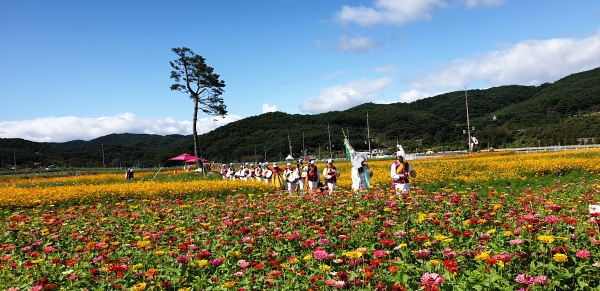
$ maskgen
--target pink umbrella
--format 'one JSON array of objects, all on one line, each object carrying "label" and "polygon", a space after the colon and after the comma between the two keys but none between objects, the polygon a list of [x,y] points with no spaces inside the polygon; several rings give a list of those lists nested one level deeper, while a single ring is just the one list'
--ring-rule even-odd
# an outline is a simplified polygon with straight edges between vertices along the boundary
[{"label": "pink umbrella", "polygon": [[185,153],[180,155],[169,159],[169,160],[180,161],[191,162],[195,162],[199,160],[201,160],[201,158],[196,157],[196,156]]}]

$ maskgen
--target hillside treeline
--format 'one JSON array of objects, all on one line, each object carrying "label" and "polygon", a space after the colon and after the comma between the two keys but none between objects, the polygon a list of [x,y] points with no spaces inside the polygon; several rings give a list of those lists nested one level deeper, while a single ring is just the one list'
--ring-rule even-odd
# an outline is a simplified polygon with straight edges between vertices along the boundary
[{"label": "hillside treeline", "polygon": [[[467,114],[466,101],[468,100],[471,134],[479,140],[479,148],[494,148],[534,146],[567,145],[600,141],[600,68],[592,70],[571,75],[555,82],[534,86],[510,85],[478,90],[457,91],[419,100],[409,103],[378,104],[366,103],[347,110],[311,115],[288,114],[279,112],[266,113],[236,121],[199,136],[201,155],[209,160],[219,162],[267,161],[282,160],[290,153],[290,142],[293,157],[305,154],[322,158],[330,156],[330,139],[332,155],[343,156],[343,130],[347,133],[351,143],[357,150],[366,151],[369,147],[368,135],[371,149],[384,148],[392,150],[398,142],[409,152],[422,152],[426,149],[443,150],[467,150]],[[19,167],[38,163],[44,166],[51,164],[75,167],[113,167],[177,165],[167,159],[185,152],[193,154],[193,141],[191,136],[175,135],[164,136],[141,134],[112,134],[89,141],[73,141],[62,143],[39,143],[18,139],[0,139],[0,156],[4,165],[13,165],[15,156]]]}]

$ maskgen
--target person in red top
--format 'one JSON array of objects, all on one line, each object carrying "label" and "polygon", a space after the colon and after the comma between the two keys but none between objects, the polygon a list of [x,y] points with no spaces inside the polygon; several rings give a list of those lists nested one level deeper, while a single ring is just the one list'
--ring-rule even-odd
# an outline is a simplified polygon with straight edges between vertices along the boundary
[{"label": "person in red top", "polygon": [[396,155],[397,155],[397,161],[392,164],[391,167],[390,175],[392,179],[391,188],[392,190],[396,190],[398,192],[410,192],[410,185],[409,183],[410,173],[413,169],[408,162],[404,162],[404,158],[401,152],[399,150]]},{"label": "person in red top", "polygon": [[308,190],[309,188],[312,193],[317,192],[318,187],[318,183],[320,179],[320,175],[317,167],[314,163],[314,160],[310,160],[307,172]]},{"label": "person in red top", "polygon": [[271,167],[267,166],[267,169],[271,170],[273,174],[272,175],[272,183],[276,190],[283,190],[285,185],[284,178],[283,180],[283,175],[284,169],[280,168],[277,164],[278,163],[273,163],[273,167]]},{"label": "person in red top", "polygon": [[337,176],[339,176],[339,172],[338,172],[336,167],[333,164],[333,159],[329,159],[327,162],[326,168],[324,169],[323,174],[325,178],[325,182],[328,187],[329,191],[329,193],[334,190],[337,184]]}]

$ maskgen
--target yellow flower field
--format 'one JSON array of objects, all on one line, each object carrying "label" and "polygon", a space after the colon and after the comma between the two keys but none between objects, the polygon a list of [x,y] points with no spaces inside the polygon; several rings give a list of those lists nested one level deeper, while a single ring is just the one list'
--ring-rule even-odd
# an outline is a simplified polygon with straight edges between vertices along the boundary
[{"label": "yellow flower field", "polygon": [[[167,194],[178,195],[192,193],[200,194],[205,193],[217,194],[241,191],[263,193],[274,192],[270,186],[262,182],[249,182],[200,179],[201,175],[191,174],[190,179],[179,181],[171,179],[152,179],[153,173],[136,173],[136,180],[125,182],[121,174],[102,174],[64,177],[14,178],[0,178],[0,207],[31,207],[46,205],[108,200],[118,198],[150,198]],[[560,152],[530,154],[492,153],[464,156],[427,159],[408,161],[418,171],[418,176],[410,181],[412,185],[421,185],[443,181],[451,182],[484,183],[497,179],[515,179],[527,176],[560,175],[566,172],[581,170],[600,174],[600,150]],[[389,186],[391,160],[383,161],[371,160],[369,164],[375,173],[371,184],[383,188]],[[350,170],[352,165],[348,162],[339,162],[335,164],[342,173],[337,184],[343,189],[347,189],[351,186]],[[162,172],[162,176],[172,174]]]}]

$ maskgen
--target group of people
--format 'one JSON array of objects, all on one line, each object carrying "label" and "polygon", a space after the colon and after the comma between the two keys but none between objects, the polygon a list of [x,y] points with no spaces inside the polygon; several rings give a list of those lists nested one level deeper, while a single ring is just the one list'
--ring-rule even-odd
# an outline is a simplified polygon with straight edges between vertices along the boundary
[{"label": "group of people", "polygon": [[[233,180],[238,179],[244,181],[263,181],[269,184],[273,184],[276,189],[281,190],[287,190],[291,194],[298,191],[303,193],[304,191],[316,192],[325,188],[331,191],[335,189],[337,185],[337,179],[340,173],[333,164],[333,159],[328,159],[324,169],[321,173],[313,160],[308,161],[306,165],[304,160],[299,159],[294,167],[290,162],[286,164],[285,168],[280,167],[277,163],[273,163],[271,166],[267,163],[260,163],[255,166],[251,163],[246,163],[242,165],[236,170],[232,162],[228,168],[226,164],[222,164],[221,171],[222,178],[228,180]],[[321,178],[322,175],[324,182]]]},{"label": "group of people", "polygon": [[[237,170],[232,162],[228,165],[222,164],[220,172],[224,180],[260,181],[273,185],[276,190],[286,190],[291,194],[298,192],[302,193],[309,192],[327,191],[332,192],[337,186],[337,180],[340,175],[340,171],[335,167],[333,159],[328,159],[325,168],[320,172],[314,160],[310,160],[305,166],[304,160],[299,159],[294,167],[290,162],[286,164],[285,168],[280,167],[276,162],[271,165],[267,163],[260,163],[256,165],[249,163],[241,164]],[[410,164],[404,161],[404,152],[399,150],[396,154],[397,159],[391,166],[390,173],[391,181],[391,189],[400,192],[410,192],[410,178],[416,176],[416,173]],[[371,187],[370,181],[374,174],[365,158],[360,164],[355,167],[353,166],[351,174],[353,191],[367,190]]]}]

